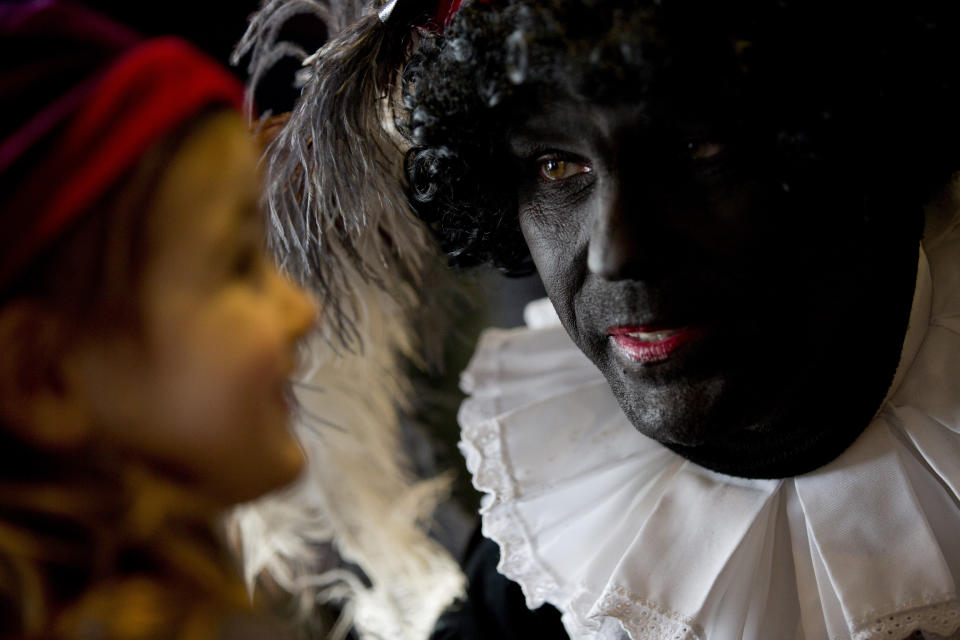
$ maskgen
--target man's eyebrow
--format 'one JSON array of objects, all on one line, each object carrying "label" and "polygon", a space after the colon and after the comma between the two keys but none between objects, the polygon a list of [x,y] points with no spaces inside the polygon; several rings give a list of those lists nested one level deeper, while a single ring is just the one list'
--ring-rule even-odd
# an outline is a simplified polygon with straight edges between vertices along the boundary
[{"label": "man's eyebrow", "polygon": [[523,158],[532,155],[544,146],[542,139],[530,135],[526,133],[515,133],[511,132],[507,137],[507,147],[511,154],[517,157]]},{"label": "man's eyebrow", "polygon": [[563,119],[553,122],[544,122],[542,118],[511,129],[507,133],[506,139],[509,152],[519,157],[524,157],[541,150],[545,147],[566,147],[583,139],[583,132],[575,133],[569,125],[569,119]]},{"label": "man's eyebrow", "polygon": [[637,127],[649,129],[655,125],[654,120],[647,111],[645,104],[630,104],[613,107],[603,107],[601,113],[587,105],[576,103],[562,103],[553,108],[547,108],[508,129],[506,136],[507,149],[515,156],[526,157],[545,147],[574,148],[583,144],[585,140],[611,140],[626,128]]}]

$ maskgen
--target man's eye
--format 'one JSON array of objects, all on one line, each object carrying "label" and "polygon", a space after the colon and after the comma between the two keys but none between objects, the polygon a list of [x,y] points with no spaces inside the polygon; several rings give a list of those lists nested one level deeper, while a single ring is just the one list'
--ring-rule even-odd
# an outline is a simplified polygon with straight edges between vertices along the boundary
[{"label": "man's eye", "polygon": [[565,159],[548,157],[538,159],[539,174],[542,179],[552,182],[566,179],[579,174],[588,173],[593,170],[589,164],[569,159]]},{"label": "man's eye", "polygon": [[709,141],[689,141],[687,144],[687,152],[689,157],[693,160],[707,160],[712,159],[721,154],[724,150],[724,145],[720,143]]}]

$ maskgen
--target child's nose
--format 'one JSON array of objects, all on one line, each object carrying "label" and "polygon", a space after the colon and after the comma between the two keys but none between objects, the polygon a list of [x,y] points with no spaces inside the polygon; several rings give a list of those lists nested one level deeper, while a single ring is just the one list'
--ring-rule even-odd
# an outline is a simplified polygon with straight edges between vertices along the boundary
[{"label": "child's nose", "polygon": [[307,290],[293,282],[285,275],[275,270],[276,298],[279,302],[280,312],[292,336],[298,338],[306,333],[318,323],[320,313],[318,305],[314,297]]}]

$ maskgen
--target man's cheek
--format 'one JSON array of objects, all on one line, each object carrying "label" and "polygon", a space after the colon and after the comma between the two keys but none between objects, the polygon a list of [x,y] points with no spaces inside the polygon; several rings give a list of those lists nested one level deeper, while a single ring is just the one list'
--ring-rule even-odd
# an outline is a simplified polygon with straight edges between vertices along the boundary
[{"label": "man's cheek", "polygon": [[528,245],[539,275],[546,291],[561,318],[564,319],[571,296],[571,289],[574,281],[570,272],[570,264],[565,260],[563,250],[554,243],[546,243],[541,240],[532,245],[528,240]]}]

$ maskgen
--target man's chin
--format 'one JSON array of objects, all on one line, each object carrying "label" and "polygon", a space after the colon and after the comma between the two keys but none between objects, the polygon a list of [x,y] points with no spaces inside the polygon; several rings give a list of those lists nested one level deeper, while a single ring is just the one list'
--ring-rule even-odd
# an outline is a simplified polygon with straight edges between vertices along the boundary
[{"label": "man's chin", "polygon": [[687,412],[666,409],[676,415],[671,419],[651,419],[647,412],[638,412],[632,407],[626,407],[621,403],[627,417],[636,430],[642,434],[666,445],[675,445],[681,447],[696,447],[701,446],[709,442],[709,437],[713,430],[705,427],[709,427],[711,423],[709,417],[691,415]]},{"label": "man's chin", "polygon": [[685,447],[699,447],[731,431],[723,425],[728,422],[717,414],[722,402],[725,384],[717,377],[706,381],[691,382],[687,380],[675,380],[660,383],[619,380],[611,384],[611,389],[629,421],[639,432],[664,444]]},{"label": "man's chin", "polygon": [[641,433],[667,446],[676,446],[686,448],[696,448],[702,446],[707,443],[707,439],[704,434],[687,432],[682,430],[672,429],[669,427],[662,427],[654,429],[643,428],[634,424],[635,428]]}]

